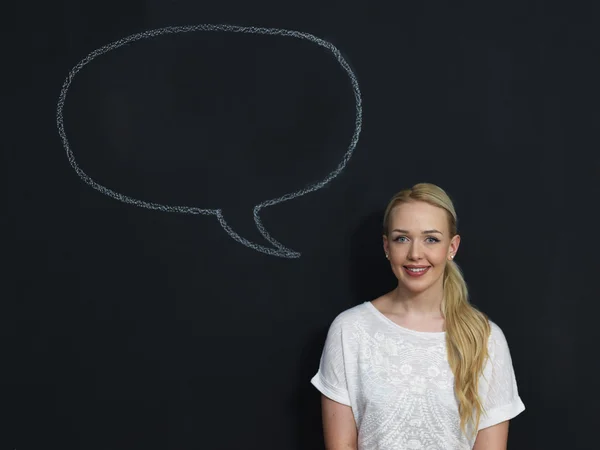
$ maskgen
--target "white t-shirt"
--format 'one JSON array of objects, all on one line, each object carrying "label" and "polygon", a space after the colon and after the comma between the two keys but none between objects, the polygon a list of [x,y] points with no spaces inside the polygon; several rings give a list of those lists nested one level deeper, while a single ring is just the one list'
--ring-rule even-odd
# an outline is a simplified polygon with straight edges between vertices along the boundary
[{"label": "white t-shirt", "polygon": [[[444,332],[421,332],[402,327],[385,316],[369,301],[340,313],[331,324],[321,358],[319,370],[310,382],[324,395],[351,408],[357,425],[359,450],[472,450],[476,436],[465,436],[460,429],[458,402],[454,393],[454,377],[448,362]],[[508,344],[500,327],[490,320],[491,334],[488,343],[489,358],[479,383],[479,394],[488,415],[481,414],[479,430],[513,418],[526,408],[519,396]],[[471,432],[473,426],[469,424],[466,431]]]}]

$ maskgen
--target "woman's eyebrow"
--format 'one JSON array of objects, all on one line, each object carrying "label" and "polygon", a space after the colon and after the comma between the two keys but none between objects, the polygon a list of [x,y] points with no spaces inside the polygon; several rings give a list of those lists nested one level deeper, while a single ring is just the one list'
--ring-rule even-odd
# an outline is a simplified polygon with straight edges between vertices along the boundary
[{"label": "woman's eyebrow", "polygon": [[[435,229],[430,229],[432,230],[426,230],[422,231],[422,234],[429,234],[438,233],[443,235],[443,233],[442,232]],[[402,233],[409,234],[409,231],[401,229],[394,229],[393,232],[398,232]]]}]

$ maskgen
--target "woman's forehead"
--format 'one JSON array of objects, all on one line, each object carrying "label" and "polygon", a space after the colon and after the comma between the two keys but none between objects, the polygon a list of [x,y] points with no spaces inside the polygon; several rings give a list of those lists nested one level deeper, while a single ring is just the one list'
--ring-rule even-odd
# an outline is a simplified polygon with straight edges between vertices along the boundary
[{"label": "woman's forehead", "polygon": [[[442,227],[448,229],[448,221],[447,212],[442,208],[423,202],[414,201],[401,204],[393,208],[390,214],[390,224],[392,228],[403,227],[407,227],[412,228],[416,227],[425,229],[438,228]],[[409,231],[423,231],[419,229]]]}]

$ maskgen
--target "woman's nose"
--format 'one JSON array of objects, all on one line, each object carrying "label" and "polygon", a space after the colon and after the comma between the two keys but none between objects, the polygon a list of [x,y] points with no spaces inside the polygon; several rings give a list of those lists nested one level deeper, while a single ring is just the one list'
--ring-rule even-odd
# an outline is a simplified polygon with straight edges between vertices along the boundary
[{"label": "woman's nose", "polygon": [[409,253],[409,255],[410,259],[417,260],[422,258],[422,253],[421,249],[418,245],[413,243],[410,248]]}]

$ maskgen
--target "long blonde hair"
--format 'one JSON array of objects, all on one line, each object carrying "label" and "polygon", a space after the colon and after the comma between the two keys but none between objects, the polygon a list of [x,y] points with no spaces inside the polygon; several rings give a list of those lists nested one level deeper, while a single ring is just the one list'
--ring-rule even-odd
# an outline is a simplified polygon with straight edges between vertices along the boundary
[{"label": "long blonde hair", "polygon": [[[473,421],[473,432],[477,432],[481,415],[485,411],[478,394],[478,383],[488,356],[487,345],[491,330],[488,317],[469,302],[467,286],[457,262],[451,260],[446,263],[443,279],[443,289],[442,312],[445,320],[446,342],[448,361],[455,378],[454,390],[459,403],[460,426],[464,433],[468,422]],[[390,201],[384,213],[383,228],[384,235],[388,236],[390,212],[400,204],[412,201],[421,201],[444,209],[447,213],[451,238],[457,234],[457,217],[452,201],[443,189],[431,183],[419,183],[394,195]]]}]

